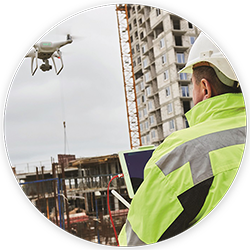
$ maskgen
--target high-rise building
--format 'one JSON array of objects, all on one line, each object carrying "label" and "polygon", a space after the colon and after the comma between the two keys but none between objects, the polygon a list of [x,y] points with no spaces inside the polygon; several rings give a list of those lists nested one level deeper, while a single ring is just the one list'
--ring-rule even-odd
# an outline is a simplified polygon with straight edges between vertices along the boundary
[{"label": "high-rise building", "polygon": [[142,145],[154,144],[158,145],[169,135],[175,131],[188,127],[184,114],[193,106],[192,97],[191,75],[184,73],[179,74],[178,71],[186,65],[189,50],[200,32],[198,28],[186,20],[176,15],[154,7],[139,5],[128,5],[128,14],[129,30],[133,63],[138,109],[141,137]]}]

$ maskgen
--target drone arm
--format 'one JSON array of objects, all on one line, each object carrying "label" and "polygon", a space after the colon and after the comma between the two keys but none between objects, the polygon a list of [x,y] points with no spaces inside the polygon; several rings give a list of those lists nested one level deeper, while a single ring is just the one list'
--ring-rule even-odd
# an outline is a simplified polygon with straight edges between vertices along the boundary
[{"label": "drone arm", "polygon": [[73,41],[74,40],[71,39],[61,42],[54,43],[54,46],[58,48],[60,48],[64,46],[73,42]]}]

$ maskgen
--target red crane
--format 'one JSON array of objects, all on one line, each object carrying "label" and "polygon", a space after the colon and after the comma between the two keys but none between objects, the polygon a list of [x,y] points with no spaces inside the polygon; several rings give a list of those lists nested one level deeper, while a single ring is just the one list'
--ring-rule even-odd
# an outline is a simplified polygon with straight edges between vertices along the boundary
[{"label": "red crane", "polygon": [[141,137],[139,120],[137,100],[135,85],[135,80],[133,64],[131,45],[130,34],[129,30],[128,13],[127,4],[120,4],[116,5],[116,9],[118,28],[120,47],[122,67],[124,86],[126,104],[128,125],[129,129],[130,143],[131,149],[135,149],[142,145],[141,142]]}]

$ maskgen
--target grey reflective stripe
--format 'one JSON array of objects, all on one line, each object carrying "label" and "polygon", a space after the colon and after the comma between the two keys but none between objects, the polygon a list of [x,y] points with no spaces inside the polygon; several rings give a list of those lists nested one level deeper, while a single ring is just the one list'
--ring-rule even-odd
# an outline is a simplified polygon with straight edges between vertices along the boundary
[{"label": "grey reflective stripe", "polygon": [[146,245],[146,243],[145,243],[139,239],[139,238],[136,234],[132,229],[130,222],[127,219],[126,221],[126,226],[127,242],[127,246],[137,246]]},{"label": "grey reflective stripe", "polygon": [[209,152],[226,147],[245,143],[246,135],[246,127],[244,127],[227,130],[205,135],[187,142],[177,147],[169,153],[163,156],[156,164],[162,171],[166,175],[167,175],[176,170],[188,162],[190,163],[190,166],[194,185],[200,182],[213,176],[213,174],[209,156]]}]

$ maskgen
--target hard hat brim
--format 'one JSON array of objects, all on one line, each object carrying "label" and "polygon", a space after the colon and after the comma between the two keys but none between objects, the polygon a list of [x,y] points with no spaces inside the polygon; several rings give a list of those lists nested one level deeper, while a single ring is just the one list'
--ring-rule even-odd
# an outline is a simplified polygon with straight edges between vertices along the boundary
[{"label": "hard hat brim", "polygon": [[188,65],[190,66],[186,66],[177,73],[193,73],[192,65]]}]

